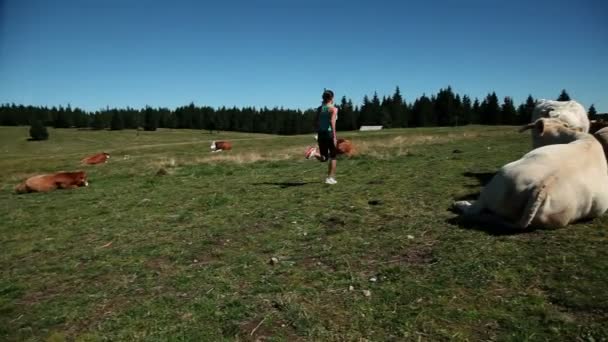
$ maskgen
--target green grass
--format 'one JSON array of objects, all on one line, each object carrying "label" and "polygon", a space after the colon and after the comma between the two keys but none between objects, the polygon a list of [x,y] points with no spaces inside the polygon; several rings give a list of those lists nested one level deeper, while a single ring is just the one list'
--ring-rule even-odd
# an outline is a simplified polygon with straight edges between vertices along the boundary
[{"label": "green grass", "polygon": [[[347,134],[362,151],[356,158],[338,160],[338,185],[329,187],[322,183],[327,165],[303,159],[304,146],[315,143],[311,136],[281,137],[232,133],[211,136],[201,131],[163,130],[156,132],[50,130],[50,141],[27,143],[27,127],[0,128],[0,339],[10,341],[188,340],[195,341],[241,340],[397,340],[605,341],[608,337],[608,281],[607,217],[557,230],[539,230],[518,234],[500,234],[489,227],[466,228],[453,223],[454,214],[447,210],[454,199],[478,193],[481,182],[505,163],[518,158],[529,149],[531,139],[506,126],[399,130]],[[42,172],[83,169],[89,173],[90,187],[42,194],[13,195],[13,186],[29,175]],[[102,150],[113,154],[107,165],[80,166],[79,159]],[[234,139],[234,151],[209,154],[211,139]],[[155,176],[160,167],[169,171],[166,176]]]}]

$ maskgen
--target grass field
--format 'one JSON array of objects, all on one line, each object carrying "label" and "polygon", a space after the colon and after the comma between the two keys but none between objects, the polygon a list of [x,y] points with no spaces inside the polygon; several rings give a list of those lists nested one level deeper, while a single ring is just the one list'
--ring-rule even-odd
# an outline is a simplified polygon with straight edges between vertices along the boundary
[{"label": "grass field", "polygon": [[[209,134],[200,131],[162,130],[157,132],[50,130],[49,142],[26,142],[28,127],[0,127],[0,340],[13,341],[189,340],[194,341],[247,340],[291,341],[484,340],[517,341],[606,341],[608,337],[608,217],[556,230],[540,230],[508,235],[488,227],[463,227],[454,220],[455,215],[447,210],[454,200],[473,196],[500,166],[519,157],[530,148],[530,138],[511,127],[475,127],[395,130],[346,134],[359,148],[360,156],[338,161],[338,185],[322,184],[327,165],[303,159],[304,146],[315,143],[311,136],[282,137],[233,133]],[[12,188],[26,176],[42,172],[83,169],[89,173],[90,187],[42,194],[13,195]],[[81,157],[103,151],[113,154],[107,165],[79,166]],[[208,146],[212,139],[234,139],[234,151],[211,154]],[[161,167],[168,172],[163,177],[156,174]]]}]

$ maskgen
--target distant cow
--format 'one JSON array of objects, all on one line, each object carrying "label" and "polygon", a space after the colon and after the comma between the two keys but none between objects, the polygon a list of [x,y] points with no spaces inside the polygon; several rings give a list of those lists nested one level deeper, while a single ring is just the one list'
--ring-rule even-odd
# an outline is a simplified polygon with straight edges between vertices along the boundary
[{"label": "distant cow", "polygon": [[81,163],[86,164],[93,165],[95,164],[106,163],[109,158],[110,158],[110,154],[105,152],[103,152],[85,158],[81,160]]},{"label": "distant cow", "polygon": [[578,129],[584,132],[589,132],[590,124],[588,117],[587,112],[581,104],[573,100],[567,101],[557,101],[540,99],[537,103],[533,111],[532,118],[532,123],[541,118],[555,118],[567,123],[570,128],[574,129]]},{"label": "distant cow", "polygon": [[212,152],[218,152],[232,149],[232,143],[228,141],[213,141],[210,147]]},{"label": "distant cow", "polygon": [[46,174],[34,176],[27,179],[18,185],[14,189],[16,193],[43,192],[48,192],[57,189],[70,189],[88,185],[87,176],[84,171],[78,171],[74,172],[60,172],[52,174]]},{"label": "distant cow", "polygon": [[483,189],[476,202],[460,201],[454,203],[454,208],[462,212],[465,219],[490,224],[522,229],[532,226],[542,228],[557,228],[582,219],[588,219],[600,216],[608,209],[608,166],[604,151],[597,136],[571,129],[567,124],[557,119],[539,119],[531,128],[540,136],[547,135],[553,138],[546,143],[559,143],[536,148],[518,160],[504,165]]}]

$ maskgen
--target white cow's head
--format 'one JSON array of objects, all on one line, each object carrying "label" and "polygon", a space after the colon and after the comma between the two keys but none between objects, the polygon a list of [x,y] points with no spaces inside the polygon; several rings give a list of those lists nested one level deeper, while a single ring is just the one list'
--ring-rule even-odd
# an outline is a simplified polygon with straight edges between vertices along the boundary
[{"label": "white cow's head", "polygon": [[542,100],[538,100],[532,113],[532,123],[541,118],[557,118],[567,123],[571,128],[581,128],[583,132],[588,132],[590,124],[587,112],[581,104],[573,100],[567,101],[559,101],[540,99]]},{"label": "white cow's head", "polygon": [[216,145],[216,141],[212,141],[211,145],[210,147],[212,151],[215,151],[217,149]]},{"label": "white cow's head", "polygon": [[523,126],[518,132],[523,132],[529,129],[532,129],[533,148],[536,148],[548,145],[557,144],[566,144],[581,138],[582,129],[580,128],[573,129],[566,122],[553,118],[541,118],[530,124]]}]

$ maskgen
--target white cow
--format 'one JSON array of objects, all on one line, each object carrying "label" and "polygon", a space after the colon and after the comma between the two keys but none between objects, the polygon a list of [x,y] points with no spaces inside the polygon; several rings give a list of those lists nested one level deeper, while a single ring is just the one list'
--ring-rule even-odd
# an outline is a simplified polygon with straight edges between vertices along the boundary
[{"label": "white cow", "polygon": [[582,105],[574,100],[566,101],[557,101],[541,99],[537,103],[532,114],[532,123],[541,118],[556,118],[568,124],[572,129],[579,129],[585,132],[589,132],[590,122],[586,111]]},{"label": "white cow", "polygon": [[482,191],[476,202],[460,201],[454,203],[454,208],[462,212],[465,219],[485,223],[498,224],[512,228],[524,229],[530,226],[542,228],[556,228],[565,226],[577,220],[598,217],[608,209],[608,165],[602,146],[593,135],[569,128],[566,124],[556,119],[538,119],[532,128],[539,136],[547,135],[551,137],[546,143],[560,142],[561,144],[543,146],[533,150],[518,160],[503,166]]}]

